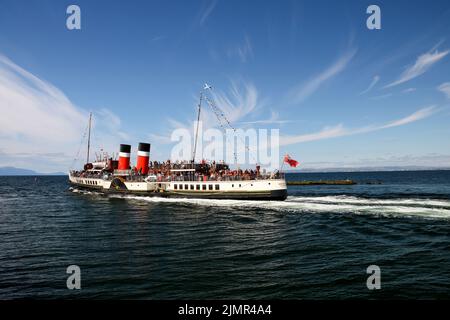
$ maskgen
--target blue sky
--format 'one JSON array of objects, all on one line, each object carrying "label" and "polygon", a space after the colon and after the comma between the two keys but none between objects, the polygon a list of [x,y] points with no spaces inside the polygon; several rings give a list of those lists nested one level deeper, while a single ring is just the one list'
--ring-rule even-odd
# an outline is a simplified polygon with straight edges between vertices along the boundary
[{"label": "blue sky", "polygon": [[[0,105],[2,116],[0,123],[0,166],[32,167],[43,172],[67,170],[78,151],[89,111],[93,111],[96,119],[93,138],[94,146],[116,151],[118,143],[128,142],[134,146],[140,141],[152,142],[152,158],[163,160],[168,157],[172,145],[166,142],[172,130],[178,126],[189,126],[195,118],[196,98],[205,81],[212,84],[236,126],[280,129],[281,154],[288,153],[306,168],[412,165],[450,167],[450,39],[450,3],[446,1],[260,1],[253,0],[203,1],[16,1],[0,0]],[[382,30],[369,30],[366,26],[366,7],[376,3],[381,9]],[[67,30],[66,25],[66,7],[76,3],[81,9],[81,30]]]}]

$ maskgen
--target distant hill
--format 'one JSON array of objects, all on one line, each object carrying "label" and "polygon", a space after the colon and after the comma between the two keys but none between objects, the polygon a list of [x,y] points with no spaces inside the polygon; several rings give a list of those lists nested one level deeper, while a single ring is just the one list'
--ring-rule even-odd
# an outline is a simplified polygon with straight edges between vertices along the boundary
[{"label": "distant hill", "polygon": [[26,176],[47,175],[67,175],[67,173],[60,172],[50,173],[40,173],[33,170],[13,167],[0,167],[0,176]]}]

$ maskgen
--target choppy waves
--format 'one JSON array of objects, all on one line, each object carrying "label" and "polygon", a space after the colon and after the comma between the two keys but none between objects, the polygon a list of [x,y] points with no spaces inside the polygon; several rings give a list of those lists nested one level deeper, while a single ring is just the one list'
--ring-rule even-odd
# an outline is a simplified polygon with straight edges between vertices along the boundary
[{"label": "choppy waves", "polygon": [[[34,177],[5,177],[0,185],[0,237],[0,262],[2,266],[0,281],[0,298],[200,299],[341,299],[345,298],[382,299],[437,299],[449,297],[450,251],[450,173],[423,173],[422,185],[417,173],[375,174],[371,177],[386,181],[385,185],[327,186],[289,188],[289,198],[283,202],[160,198],[147,196],[109,194],[68,188],[67,177],[43,177],[36,183]],[[82,267],[82,291],[66,290],[66,267],[73,263]],[[373,264],[382,268],[382,289],[375,292],[366,289],[366,267]],[[412,181],[417,184],[404,183],[407,176]]]}]

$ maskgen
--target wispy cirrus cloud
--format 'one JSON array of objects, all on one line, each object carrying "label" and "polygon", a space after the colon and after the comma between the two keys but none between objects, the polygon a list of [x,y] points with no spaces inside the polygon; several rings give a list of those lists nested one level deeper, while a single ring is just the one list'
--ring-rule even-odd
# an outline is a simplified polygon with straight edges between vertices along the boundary
[{"label": "wispy cirrus cloud", "polygon": [[166,36],[162,35],[156,35],[158,36],[153,36],[155,37],[151,38],[151,41],[158,41],[166,39]]},{"label": "wispy cirrus cloud", "polygon": [[347,128],[340,124],[325,128],[318,132],[307,134],[291,136],[280,136],[280,146],[290,145],[300,143],[320,140],[353,135],[371,132],[400,126],[415,122],[426,118],[432,115],[438,111],[435,106],[430,106],[421,109],[403,118],[385,123],[380,125],[371,125],[359,128]]},{"label": "wispy cirrus cloud", "polygon": [[411,123],[427,118],[432,115],[439,111],[438,110],[433,104],[433,106],[429,106],[424,108],[422,108],[408,116],[405,117],[394,121],[389,122],[383,125],[379,126],[368,127],[369,132],[370,131],[374,131],[382,129],[390,128],[405,125]]},{"label": "wispy cirrus cloud", "polygon": [[416,91],[416,88],[408,88],[406,89],[405,89],[401,92],[404,93],[410,93]]},{"label": "wispy cirrus cloud", "polygon": [[[236,81],[232,80],[229,88],[226,92],[213,88],[207,93],[212,102],[220,109],[220,113],[224,115],[232,125],[244,121],[248,116],[264,106],[265,102],[261,99],[258,91],[253,83],[244,81]],[[182,121],[172,118],[168,118],[168,129],[166,133],[161,135],[149,134],[161,144],[168,144],[173,143],[170,138],[171,132],[175,129],[180,129],[193,130],[196,119],[194,116],[196,115],[198,100],[198,96],[195,96],[195,112],[192,113],[192,118],[188,121]],[[222,119],[220,123],[216,115],[205,100],[203,100],[201,114],[201,118],[203,129],[213,128],[217,128],[222,125],[227,130],[228,124]]]},{"label": "wispy cirrus cloud", "polygon": [[439,86],[438,86],[437,90],[438,90],[443,93],[444,93],[447,98],[450,99],[450,82],[446,82],[444,83]]},{"label": "wispy cirrus cloud", "polygon": [[393,94],[391,93],[389,93],[387,94],[374,96],[369,98],[369,99],[374,100],[379,100],[388,98],[392,96]]},{"label": "wispy cirrus cloud", "polygon": [[271,111],[271,115],[269,119],[258,120],[250,121],[244,121],[240,122],[241,124],[248,125],[270,124],[284,124],[292,122],[291,120],[280,120],[279,115],[279,113],[273,110]]},{"label": "wispy cirrus cloud", "polygon": [[373,78],[373,79],[369,86],[363,91],[358,95],[363,95],[367,93],[371,90],[372,90],[375,85],[379,82],[380,78],[378,75],[375,75]]},{"label": "wispy cirrus cloud", "polygon": [[297,104],[301,103],[318,90],[322,84],[331,79],[340,73],[344,70],[355,55],[357,51],[356,49],[351,49],[346,52],[340,57],[330,66],[319,74],[314,77],[305,83],[300,84],[291,89],[288,95],[289,99],[293,104]]},{"label": "wispy cirrus cloud", "polygon": [[126,141],[130,140],[130,135],[125,132],[121,131],[121,121],[120,117],[115,114],[107,108],[102,108],[97,111],[93,112],[94,118],[95,129],[101,132],[114,132],[116,136],[122,140],[122,141]]},{"label": "wispy cirrus cloud", "polygon": [[[260,107],[261,107],[263,103],[260,98],[258,90],[253,83],[242,81],[238,82],[233,80],[227,93],[215,90],[212,91],[212,96],[216,105],[220,108],[231,123],[234,123],[240,121]],[[206,113],[212,114],[212,111],[208,109]]]},{"label": "wispy cirrus cloud", "polygon": [[405,70],[402,73],[397,80],[383,87],[388,88],[396,86],[407,82],[423,74],[429,70],[432,66],[441,60],[446,56],[447,56],[450,50],[439,52],[437,49],[432,52],[428,52],[421,55],[416,59],[416,62]]},{"label": "wispy cirrus cloud", "polygon": [[0,119],[0,135],[4,143],[10,144],[11,139],[21,139],[21,141],[36,141],[44,140],[59,143],[79,137],[81,124],[86,123],[87,113],[75,107],[61,91],[51,84],[39,78],[17,65],[6,57],[0,54],[0,102],[2,115]]},{"label": "wispy cirrus cloud", "polygon": [[[6,57],[0,54],[0,143],[2,150],[0,157],[0,165],[22,166],[32,163],[36,170],[51,171],[64,171],[68,169],[78,148],[83,133],[87,127],[88,112],[72,103],[64,93],[52,84],[40,78],[19,66]],[[108,147],[117,145],[121,139],[126,138],[120,130],[120,118],[107,109],[103,108],[94,112],[94,131],[93,136],[99,145]],[[43,155],[53,155],[45,157],[45,163]]]},{"label": "wispy cirrus cloud", "polygon": [[217,4],[217,0],[209,0],[205,2],[199,14],[199,24],[202,25],[204,24],[214,9]]},{"label": "wispy cirrus cloud", "polygon": [[248,61],[248,59],[253,57],[253,50],[251,42],[248,36],[246,35],[244,39],[243,43],[235,47],[228,49],[227,54],[229,58],[236,56],[244,63]]}]

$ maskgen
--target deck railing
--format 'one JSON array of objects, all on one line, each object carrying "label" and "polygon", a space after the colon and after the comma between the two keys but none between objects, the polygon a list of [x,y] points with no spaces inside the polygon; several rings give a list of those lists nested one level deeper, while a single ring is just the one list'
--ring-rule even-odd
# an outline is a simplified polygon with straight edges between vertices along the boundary
[{"label": "deck railing", "polygon": [[115,177],[120,176],[125,177],[126,181],[132,181],[136,182],[149,181],[165,182],[178,181],[197,182],[220,181],[231,181],[254,180],[281,179],[285,179],[285,174],[282,172],[269,173],[257,175],[244,174],[240,175],[222,175],[216,174],[210,175],[206,175],[190,172],[167,175],[159,174],[146,176],[135,174],[129,170],[124,170],[123,174],[116,169],[113,174],[106,172],[93,173],[84,171],[71,171],[70,175],[74,177],[89,178],[111,180]]}]

